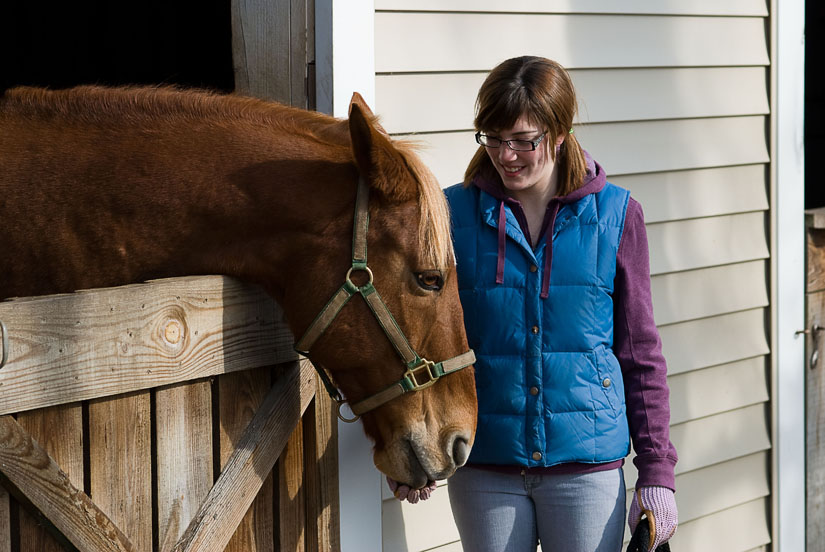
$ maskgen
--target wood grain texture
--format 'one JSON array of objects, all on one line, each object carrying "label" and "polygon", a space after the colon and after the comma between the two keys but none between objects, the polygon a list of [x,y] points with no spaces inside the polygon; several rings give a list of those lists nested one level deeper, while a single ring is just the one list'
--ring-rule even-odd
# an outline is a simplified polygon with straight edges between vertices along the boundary
[{"label": "wood grain texture", "polygon": [[825,290],[825,228],[817,228],[812,225],[813,221],[809,215],[806,240],[807,260],[807,279],[806,286],[809,293]]},{"label": "wood grain texture", "polygon": [[[820,332],[815,341],[811,335],[807,336],[805,376],[806,380],[806,538],[809,551],[822,550],[825,542],[825,332]],[[807,328],[811,328],[816,324],[825,326],[825,290],[807,294]],[[811,369],[809,359],[817,346],[819,359],[815,367]],[[825,255],[825,249],[820,249],[816,253]]]},{"label": "wood grain texture", "polygon": [[192,551],[205,552],[222,551],[229,541],[285,446],[292,431],[314,395],[315,389],[315,371],[306,360],[289,364],[279,376],[245,432],[214,486],[182,537],[174,548],[175,552]]},{"label": "wood grain texture", "polygon": [[297,552],[304,552],[306,548],[307,534],[306,505],[306,493],[304,471],[304,422],[303,417],[295,427],[278,459],[277,465],[278,479],[278,509],[280,550],[289,550]]},{"label": "wood grain texture", "polygon": [[236,93],[290,104],[289,64],[290,34],[289,1],[245,0],[232,0],[231,5],[232,40]]},{"label": "wood grain texture", "polygon": [[160,550],[164,552],[172,548],[213,486],[212,417],[211,385],[209,381],[198,381],[193,383],[179,384],[158,388],[155,392],[155,428],[157,448],[157,480],[158,534],[160,541]]},{"label": "wood grain texture", "polygon": [[307,537],[306,552],[340,552],[340,526],[338,470],[338,441],[337,434],[338,420],[334,403],[321,382],[316,377],[316,395],[311,408],[304,417],[304,441],[307,460],[306,494],[307,498]]},{"label": "wood grain texture", "polygon": [[63,295],[22,299],[0,303],[0,318],[8,325],[11,341],[9,364],[0,371],[0,414],[113,395],[296,359],[292,346],[293,340],[279,307],[258,288],[248,286],[226,277],[208,276],[165,280],[149,283]]},{"label": "wood grain texture", "polygon": [[58,537],[62,536],[80,550],[124,552],[137,550],[110,519],[94,504],[88,496],[72,484],[68,476],[49,455],[11,416],[0,416],[0,463],[3,486],[25,506],[43,514],[40,520],[57,530]]},{"label": "wood grain texture", "polygon": [[95,502],[129,538],[138,550],[150,550],[152,546],[152,526],[146,521],[152,519],[152,472],[150,396],[149,392],[143,391],[124,395],[91,401],[89,405],[90,495]]},{"label": "wood grain texture", "polygon": [[[264,400],[271,385],[270,368],[262,368],[222,375],[218,378],[220,425],[219,429],[220,465],[221,471],[225,467],[249,423]],[[275,548],[274,536],[273,477],[271,472],[266,478],[254,501],[244,516],[224,552],[273,552]]]},{"label": "wood grain texture", "polygon": [[[83,456],[83,436],[82,409],[79,402],[22,413],[16,418],[20,425],[54,460],[76,488],[82,489],[84,481]],[[61,537],[56,538],[47,531],[39,515],[34,515],[22,509],[19,515],[20,552],[47,552],[64,550],[60,543]]]},{"label": "wood grain texture", "polygon": [[8,492],[0,485],[0,552],[11,552],[12,541],[11,530],[11,523],[10,498]]}]

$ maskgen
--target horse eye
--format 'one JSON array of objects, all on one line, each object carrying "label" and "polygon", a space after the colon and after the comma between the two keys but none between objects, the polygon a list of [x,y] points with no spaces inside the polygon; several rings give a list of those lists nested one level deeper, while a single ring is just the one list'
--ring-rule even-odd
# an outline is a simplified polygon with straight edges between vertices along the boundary
[{"label": "horse eye", "polygon": [[437,271],[424,271],[416,274],[418,284],[422,289],[433,291],[439,291],[443,286],[444,282],[442,274]]}]

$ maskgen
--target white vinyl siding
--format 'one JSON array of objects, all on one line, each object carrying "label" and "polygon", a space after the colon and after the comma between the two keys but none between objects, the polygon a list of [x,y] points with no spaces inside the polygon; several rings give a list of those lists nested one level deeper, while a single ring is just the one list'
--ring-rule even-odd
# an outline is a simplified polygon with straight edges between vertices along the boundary
[{"label": "white vinyl siding", "polygon": [[[765,550],[770,547],[771,464],[768,320],[770,316],[768,211],[769,59],[766,32],[767,5],[764,0],[713,1],[633,0],[618,3],[608,0],[524,0],[508,3],[485,0],[375,0],[376,111],[388,133],[422,143],[421,156],[445,187],[462,180],[466,164],[475,151],[472,124],[475,96],[489,69],[507,57],[530,54],[553,58],[568,68],[578,92],[580,111],[574,127],[578,139],[606,170],[610,181],[629,190],[643,206],[649,239],[654,311],[668,364],[671,393],[671,437],[681,457],[676,469],[680,527],[672,543],[679,551],[704,550],[707,542],[730,552]],[[457,552],[461,550],[443,482],[430,501],[416,505],[400,504],[384,489],[382,524],[384,551]],[[629,458],[624,471],[629,491],[638,476]],[[517,37],[507,35],[506,29],[519,29]]]}]

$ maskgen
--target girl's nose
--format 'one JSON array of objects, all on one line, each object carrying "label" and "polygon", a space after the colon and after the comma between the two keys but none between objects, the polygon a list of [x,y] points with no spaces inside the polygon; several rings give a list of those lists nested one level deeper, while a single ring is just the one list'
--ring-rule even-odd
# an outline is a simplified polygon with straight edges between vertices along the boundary
[{"label": "girl's nose", "polygon": [[513,150],[506,144],[502,143],[500,147],[498,152],[498,156],[501,161],[510,161],[514,160],[517,156],[517,152]]}]

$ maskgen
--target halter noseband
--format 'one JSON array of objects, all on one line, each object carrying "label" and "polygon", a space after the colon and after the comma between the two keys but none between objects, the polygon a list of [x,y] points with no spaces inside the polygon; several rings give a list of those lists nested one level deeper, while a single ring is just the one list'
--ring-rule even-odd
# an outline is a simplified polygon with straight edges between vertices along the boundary
[{"label": "halter noseband", "polygon": [[[367,265],[368,198],[369,190],[363,178],[359,178],[355,208],[352,247],[352,265],[346,275],[344,283],[322,309],[295,345],[295,350],[308,357],[310,348],[332,323],[340,311],[353,295],[360,293],[367,303],[382,328],[407,368],[401,379],[380,391],[350,406],[355,417],[349,419],[341,414],[341,407],[347,403],[321,366],[313,363],[327,391],[337,404],[339,418],[346,422],[354,422],[363,414],[407,392],[418,391],[432,385],[441,377],[474,364],[475,356],[472,350],[438,363],[422,358],[415,352],[373,284],[373,274]],[[351,281],[352,272],[367,272],[368,282],[360,287]]]}]

